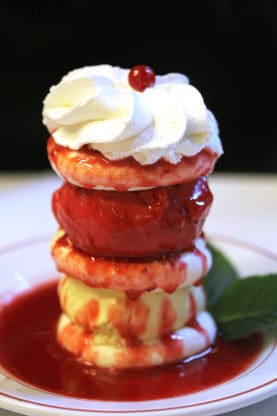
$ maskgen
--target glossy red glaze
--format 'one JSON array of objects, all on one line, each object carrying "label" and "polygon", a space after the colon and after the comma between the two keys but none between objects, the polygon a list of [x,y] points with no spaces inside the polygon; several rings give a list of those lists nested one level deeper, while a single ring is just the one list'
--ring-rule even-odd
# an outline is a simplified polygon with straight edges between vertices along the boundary
[{"label": "glossy red glaze", "polygon": [[223,383],[244,371],[253,363],[262,349],[263,339],[260,334],[255,334],[242,340],[234,342],[227,342],[219,338],[216,344],[207,354],[188,363],[183,362],[150,369],[121,371],[119,372],[109,371],[87,366],[78,361],[56,343],[55,329],[60,310],[57,295],[57,282],[53,281],[25,293],[0,308],[0,364],[3,370],[20,381],[38,388],[58,394],[74,397],[99,400],[131,401],[152,400],[178,396],[199,391]]},{"label": "glossy red glaze", "polygon": [[[121,303],[115,303],[110,306],[108,314],[109,320],[111,322],[111,326],[115,328],[122,337],[126,339],[137,339],[146,329],[148,320],[149,312],[150,314],[149,308],[146,304],[138,300],[133,300],[127,298],[125,306]],[[126,309],[129,311],[126,313]]]},{"label": "glossy red glaze", "polygon": [[[93,298],[88,302],[87,302],[85,307],[79,309],[77,313],[76,320],[78,322],[82,322],[82,324],[86,329],[90,329],[95,327],[98,316],[99,318],[100,310],[100,305],[98,300]],[[64,305],[67,299],[64,299]]]},{"label": "glossy red glaze", "polygon": [[206,178],[201,177],[187,184],[152,189],[145,191],[120,192],[112,191],[89,190],[66,183],[54,193],[52,201],[53,212],[60,226],[65,230],[75,246],[91,256],[118,257],[140,257],[165,254],[170,252],[183,251],[191,245],[195,238],[200,235],[204,221],[209,211],[213,199]]}]

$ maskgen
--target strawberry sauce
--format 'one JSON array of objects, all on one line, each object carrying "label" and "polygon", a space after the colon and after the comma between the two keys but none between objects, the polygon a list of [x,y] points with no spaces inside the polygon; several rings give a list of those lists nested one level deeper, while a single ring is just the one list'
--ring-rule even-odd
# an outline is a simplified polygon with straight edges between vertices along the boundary
[{"label": "strawberry sauce", "polygon": [[[259,334],[254,334],[242,340],[234,342],[227,342],[219,337],[216,344],[200,357],[186,363],[182,362],[161,367],[140,370],[108,371],[88,366],[78,361],[58,345],[56,341],[55,330],[57,321],[61,312],[57,295],[57,281],[50,281],[16,297],[9,303],[0,307],[0,365],[3,370],[19,381],[44,390],[71,397],[101,400],[111,400],[120,401],[129,400],[136,401],[161,399],[196,392],[222,383],[236,376],[247,369],[255,360],[262,349],[263,343],[263,337]],[[171,318],[167,317],[169,327]]]},{"label": "strawberry sauce", "polygon": [[53,194],[52,203],[53,212],[61,228],[65,230],[76,248],[81,249],[90,256],[119,257],[143,257],[183,251],[190,246],[195,239],[201,234],[204,222],[209,212],[213,197],[208,185],[207,177],[200,177],[191,182],[174,186],[160,187],[144,191],[122,192],[94,190],[90,190],[75,186],[69,183],[65,183]]}]

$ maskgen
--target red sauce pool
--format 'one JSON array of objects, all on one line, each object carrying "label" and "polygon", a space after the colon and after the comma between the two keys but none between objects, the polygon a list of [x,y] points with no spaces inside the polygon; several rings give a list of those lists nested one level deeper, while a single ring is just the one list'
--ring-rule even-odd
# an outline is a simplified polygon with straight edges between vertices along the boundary
[{"label": "red sauce pool", "polygon": [[9,374],[20,382],[54,393],[72,397],[100,400],[119,401],[125,400],[129,401],[152,400],[177,396],[195,392],[220,384],[246,370],[255,360],[263,345],[263,338],[261,334],[254,334],[242,340],[231,342],[227,342],[219,338],[215,346],[204,355],[187,363],[183,362],[156,368],[118,372],[103,370],[87,366],[79,362],[57,344],[55,337],[55,326],[60,313],[60,309],[56,292],[57,288],[57,281],[51,281],[24,293],[16,298],[8,304],[0,308],[0,366]]}]

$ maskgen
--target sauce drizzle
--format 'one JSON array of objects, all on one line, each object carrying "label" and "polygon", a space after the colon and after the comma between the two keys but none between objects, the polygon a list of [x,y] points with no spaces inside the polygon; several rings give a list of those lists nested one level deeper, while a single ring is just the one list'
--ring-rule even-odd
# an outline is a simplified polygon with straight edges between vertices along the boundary
[{"label": "sauce drizzle", "polygon": [[255,360],[262,349],[263,343],[263,336],[257,333],[239,341],[227,342],[219,338],[214,346],[208,350],[198,358],[193,360],[150,369],[115,371],[109,371],[89,366],[79,362],[56,343],[55,328],[58,318],[61,313],[57,295],[57,280],[36,287],[14,298],[9,304],[0,306],[0,366],[4,371],[20,382],[54,393],[72,397],[98,400],[121,401],[127,400],[133,401],[152,400],[173,397],[199,391],[219,384],[231,379],[247,369]]}]

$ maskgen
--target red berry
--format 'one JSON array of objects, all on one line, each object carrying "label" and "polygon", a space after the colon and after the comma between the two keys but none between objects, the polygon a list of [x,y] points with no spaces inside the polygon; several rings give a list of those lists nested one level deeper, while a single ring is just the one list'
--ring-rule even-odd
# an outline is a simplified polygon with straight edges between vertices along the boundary
[{"label": "red berry", "polygon": [[153,86],[155,82],[155,74],[154,70],[150,67],[145,65],[137,65],[133,67],[132,67],[128,75],[128,81],[131,87],[135,90],[141,92],[143,92],[145,89]]}]

